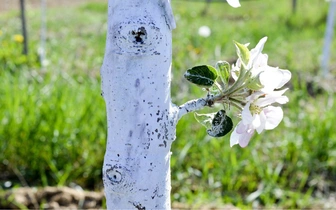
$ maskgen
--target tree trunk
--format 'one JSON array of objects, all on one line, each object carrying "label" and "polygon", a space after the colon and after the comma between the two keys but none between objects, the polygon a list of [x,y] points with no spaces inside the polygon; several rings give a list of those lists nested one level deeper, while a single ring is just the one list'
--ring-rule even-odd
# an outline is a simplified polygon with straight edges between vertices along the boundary
[{"label": "tree trunk", "polygon": [[102,83],[102,94],[106,103],[108,131],[108,137],[103,169],[103,179],[108,209],[159,209],[170,209],[170,153],[171,144],[175,137],[176,126],[178,119],[178,108],[171,103],[170,94],[171,52],[171,31],[175,26],[169,0],[108,0],[108,25],[105,55],[101,71]]}]

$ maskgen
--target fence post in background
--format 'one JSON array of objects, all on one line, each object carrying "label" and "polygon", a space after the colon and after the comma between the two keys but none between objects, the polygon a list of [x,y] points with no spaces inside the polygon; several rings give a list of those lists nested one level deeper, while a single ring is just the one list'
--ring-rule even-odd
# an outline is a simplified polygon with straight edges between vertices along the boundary
[{"label": "fence post in background", "polygon": [[329,74],[329,68],[328,63],[329,65],[330,51],[330,47],[332,43],[333,32],[334,24],[334,19],[336,7],[336,0],[331,0],[330,2],[326,28],[325,34],[324,43],[321,61],[321,68],[323,72],[322,72],[324,77],[327,77]]},{"label": "fence post in background", "polygon": [[41,66],[43,69],[46,65],[46,52],[45,48],[46,38],[46,0],[41,0],[41,23],[40,40],[40,46],[38,51],[40,60]]},{"label": "fence post in background", "polygon": [[297,4],[297,0],[292,0],[292,13],[295,14],[296,12]]},{"label": "fence post in background", "polygon": [[24,45],[23,52],[26,56],[28,53],[28,44],[27,44],[28,42],[26,26],[25,11],[25,2],[24,0],[20,0],[21,19],[22,27],[22,34],[24,38]]}]

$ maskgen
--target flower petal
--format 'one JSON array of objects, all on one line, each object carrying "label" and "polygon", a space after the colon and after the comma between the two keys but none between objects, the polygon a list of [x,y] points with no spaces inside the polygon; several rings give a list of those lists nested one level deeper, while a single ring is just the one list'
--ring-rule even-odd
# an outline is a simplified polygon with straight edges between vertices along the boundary
[{"label": "flower petal", "polygon": [[231,147],[239,143],[239,138],[241,134],[240,135],[237,131],[239,123],[238,123],[236,127],[232,133],[231,132],[230,141],[230,147]]},{"label": "flower petal", "polygon": [[265,130],[271,130],[278,126],[281,121],[283,117],[283,110],[279,107],[269,106],[265,108],[264,107],[264,112],[266,116],[266,119]]},{"label": "flower petal", "polygon": [[267,122],[266,116],[263,110],[259,115],[260,123],[260,124],[256,129],[259,135],[265,128],[265,126]]},{"label": "flower petal", "polygon": [[290,71],[272,67],[269,66],[261,73],[259,78],[262,85],[264,86],[260,91],[267,93],[273,91],[274,89],[278,89],[282,87],[290,80],[291,76],[291,75]]},{"label": "flower petal", "polygon": [[[257,105],[261,107],[263,107],[273,104],[271,103],[276,103],[283,104],[287,103],[289,100],[287,96],[282,96],[283,93],[289,89],[287,87],[286,89],[278,91],[273,91],[265,95],[265,97],[262,97],[256,100],[255,103]],[[259,96],[261,96],[260,94]]]},{"label": "flower petal", "polygon": [[252,127],[255,129],[257,129],[261,124],[260,115],[258,114],[254,114],[256,115],[253,115]]},{"label": "flower petal", "polygon": [[258,43],[256,47],[250,51],[251,54],[248,67],[252,67],[254,63],[261,53],[263,49],[264,45],[267,40],[267,37],[263,37]]},{"label": "flower petal", "polygon": [[250,104],[252,103],[249,103],[251,102],[247,103],[244,107],[242,111],[242,123],[243,121],[244,125],[248,125],[252,123],[253,119],[253,117],[251,113],[249,107],[250,109]]},{"label": "flower petal", "polygon": [[232,133],[230,139],[230,145],[231,147],[237,144],[238,144],[242,147],[246,147],[254,133],[254,129],[249,126],[244,125],[242,122],[243,121],[240,121]]},{"label": "flower petal", "polygon": [[277,89],[278,89],[284,86],[291,78],[291,72],[289,70],[285,70],[279,69],[282,75],[281,76],[282,80],[281,80],[276,88]]},{"label": "flower petal", "polygon": [[254,129],[248,128],[245,133],[240,136],[239,141],[239,145],[242,147],[246,147],[248,144],[250,140],[254,133]]}]

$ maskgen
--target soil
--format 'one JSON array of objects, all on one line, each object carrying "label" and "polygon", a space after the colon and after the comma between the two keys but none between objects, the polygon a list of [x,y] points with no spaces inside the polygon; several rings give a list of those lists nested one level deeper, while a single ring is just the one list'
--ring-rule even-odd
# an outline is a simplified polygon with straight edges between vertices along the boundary
[{"label": "soil", "polygon": [[[103,191],[97,192],[84,191],[81,189],[77,189],[66,187],[54,187],[36,188],[22,187],[9,190],[0,194],[0,209],[55,209],[59,210],[78,209],[102,209],[105,199]],[[231,205],[223,205],[219,206],[214,203],[210,203],[202,206],[197,206],[197,209],[202,210],[218,209],[229,210],[237,210],[239,209]],[[191,206],[186,204],[180,203],[173,203],[172,208],[175,209],[195,209]]]},{"label": "soil", "polygon": [[33,209],[101,209],[104,197],[104,192],[94,192],[84,191],[80,189],[75,189],[67,187],[47,187],[38,189],[36,188],[23,187],[10,190],[0,195],[0,209],[20,209],[24,208]]}]

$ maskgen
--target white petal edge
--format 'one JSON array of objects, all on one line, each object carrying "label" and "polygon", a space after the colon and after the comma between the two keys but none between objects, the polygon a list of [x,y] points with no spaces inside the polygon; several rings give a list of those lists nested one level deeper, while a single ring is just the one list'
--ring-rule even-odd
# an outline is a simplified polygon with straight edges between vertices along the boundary
[{"label": "white petal edge", "polygon": [[271,130],[278,126],[282,120],[283,118],[283,110],[279,107],[269,106],[264,109],[264,110],[266,117],[265,131],[266,130]]},{"label": "white petal edge", "polygon": [[230,147],[232,147],[240,142],[239,141],[240,134],[237,133],[237,128],[239,124],[238,122],[238,124],[235,128],[233,132],[231,133],[230,140]]}]

